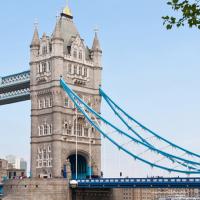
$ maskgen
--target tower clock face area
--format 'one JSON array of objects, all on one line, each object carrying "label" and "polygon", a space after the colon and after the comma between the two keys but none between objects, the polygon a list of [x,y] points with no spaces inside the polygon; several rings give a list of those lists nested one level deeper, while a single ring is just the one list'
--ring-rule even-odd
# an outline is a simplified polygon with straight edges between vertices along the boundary
[{"label": "tower clock face area", "polygon": [[97,33],[95,35],[92,47],[88,48],[81,37],[73,21],[73,17],[69,8],[70,7],[66,7],[57,19],[55,27],[51,36],[48,36],[44,33],[41,38],[38,29],[36,26],[30,48],[31,54],[31,59],[30,64],[31,74],[30,83],[32,112],[31,115],[31,173],[33,177],[49,178],[64,177],[74,177],[76,172],[77,178],[85,178],[90,175],[100,176],[101,170],[101,143],[100,134],[93,129],[82,114],[77,111],[74,104],[60,86],[60,78],[61,76],[72,89],[89,105],[98,112],[100,112],[101,100],[98,90],[101,83],[101,73],[102,69],[101,62],[102,52]]}]

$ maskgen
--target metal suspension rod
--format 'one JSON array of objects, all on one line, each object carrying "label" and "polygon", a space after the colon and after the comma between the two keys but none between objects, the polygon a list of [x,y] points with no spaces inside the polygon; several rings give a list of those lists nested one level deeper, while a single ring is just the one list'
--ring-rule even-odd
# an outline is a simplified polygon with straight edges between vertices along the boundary
[{"label": "metal suspension rod", "polygon": [[[97,113],[92,109],[76,95],[67,85],[64,81],[64,80],[61,79],[60,83],[63,88],[67,93],[76,106],[82,113],[94,128],[98,131],[106,138],[112,143],[120,149],[124,151],[126,153],[134,158],[139,160],[153,167],[155,167],[168,171],[181,173],[188,174],[199,174],[200,172],[200,171],[189,171],[179,170],[175,170],[171,168],[166,167],[155,164],[137,156],[126,149],[120,145],[106,134],[106,133],[101,130],[99,126],[98,127],[83,109],[82,109],[76,101],[77,100],[79,101],[89,109],[92,113],[96,115]],[[103,118],[102,117],[98,115],[99,118]],[[106,121],[105,118],[104,121]]]},{"label": "metal suspension rod", "polygon": [[[174,161],[174,158],[194,165],[200,165],[200,163],[181,158],[177,156],[167,153],[156,148],[148,145],[136,139],[125,132],[121,130],[115,126],[105,119],[95,111],[86,104],[74,91],[70,89],[64,81],[64,80],[61,79],[61,84],[63,88],[64,88],[66,92],[73,94],[74,98],[78,100],[80,102],[92,113],[97,117],[101,119],[104,123],[110,126],[116,130],[120,133],[131,139],[135,142],[140,144],[151,149],[153,151],[155,151],[165,156],[172,161]],[[199,170],[198,168],[197,170]]]},{"label": "metal suspension rod", "polygon": [[77,102],[76,103],[77,98],[73,96],[73,94],[68,90],[68,86],[66,85],[64,81],[63,82],[62,80],[61,85],[66,92],[67,92],[71,99],[79,110],[85,117],[96,130],[98,131],[113,144],[119,149],[123,150],[126,153],[134,158],[139,160],[153,167],[159,168],[167,171],[174,172],[182,173],[187,174],[199,174],[200,172],[198,171],[190,171],[178,170],[162,166],[155,164],[137,156],[126,149],[124,148],[119,144],[111,138],[105,133],[101,130],[99,126],[97,126],[85,111],[81,108]]},{"label": "metal suspension rod", "polygon": [[153,131],[149,129],[143,125],[135,119],[132,117],[121,108],[107,95],[106,94],[100,87],[99,91],[102,97],[105,97],[119,110],[127,117],[132,121],[136,123],[138,125],[143,129],[150,133],[159,139],[169,144],[174,147],[183,151],[190,155],[200,158],[200,155],[192,152],[175,144],[176,143],[173,143],[159,135]]}]

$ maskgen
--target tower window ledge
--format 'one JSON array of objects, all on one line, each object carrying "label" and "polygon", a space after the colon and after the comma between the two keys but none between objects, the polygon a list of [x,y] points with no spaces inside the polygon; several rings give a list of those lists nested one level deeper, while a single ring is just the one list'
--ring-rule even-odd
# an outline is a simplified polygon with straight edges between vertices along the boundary
[{"label": "tower window ledge", "polygon": [[50,74],[45,72],[43,73],[37,74],[36,79],[38,82],[47,82],[48,80],[48,76],[49,78]]},{"label": "tower window ledge", "polygon": [[86,60],[85,63],[87,65],[93,66],[94,65],[93,61],[90,61]]},{"label": "tower window ledge", "polygon": [[75,85],[85,86],[87,81],[82,79],[75,78],[74,77],[73,82]]}]

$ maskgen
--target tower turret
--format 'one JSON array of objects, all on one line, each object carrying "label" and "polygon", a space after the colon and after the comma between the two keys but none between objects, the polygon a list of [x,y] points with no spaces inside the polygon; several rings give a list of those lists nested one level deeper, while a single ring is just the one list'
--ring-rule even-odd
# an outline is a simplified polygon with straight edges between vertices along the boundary
[{"label": "tower turret", "polygon": [[39,53],[40,46],[40,42],[38,30],[37,26],[35,26],[35,28],[33,38],[30,46],[31,50],[31,60],[32,62]]},{"label": "tower turret", "polygon": [[54,56],[63,56],[63,49],[64,39],[62,38],[61,29],[61,23],[60,19],[58,19],[53,33],[52,38],[52,52]]},{"label": "tower turret", "polygon": [[92,51],[91,56],[92,54],[92,58],[93,60],[95,65],[99,67],[101,67],[101,63],[102,51],[100,45],[100,43],[98,37],[97,31],[95,31],[95,36],[93,42]]}]

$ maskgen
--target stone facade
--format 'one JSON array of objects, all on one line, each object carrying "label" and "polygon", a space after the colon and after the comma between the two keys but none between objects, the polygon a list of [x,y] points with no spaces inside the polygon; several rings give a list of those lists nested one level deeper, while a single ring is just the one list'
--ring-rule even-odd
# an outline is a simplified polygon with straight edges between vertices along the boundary
[{"label": "stone facade", "polygon": [[[88,168],[92,168],[93,174],[99,176],[101,171],[101,139],[100,134],[93,129],[86,121],[80,112],[76,113],[73,103],[60,86],[60,76],[64,79],[74,91],[76,91],[80,97],[98,112],[100,112],[101,99],[98,90],[101,83],[101,70],[102,72],[101,59],[102,53],[97,35],[95,36],[92,48],[90,49],[85,45],[73,22],[73,18],[68,10],[64,9],[57,21],[53,34],[50,37],[45,34],[40,39],[36,26],[31,46],[31,59],[30,63],[31,75],[30,81],[31,87],[31,102],[32,106],[31,115],[31,174],[33,178],[38,177],[55,178],[61,177],[68,158],[75,154],[76,148],[75,149],[76,133],[78,136],[78,154],[82,156],[86,161]],[[91,144],[91,157],[89,153],[89,144]]]},{"label": "stone facade", "polygon": [[4,192],[5,196],[2,200],[71,200],[71,196],[72,196],[68,187],[68,181],[63,179],[26,179],[22,180],[8,180],[4,186]]}]

